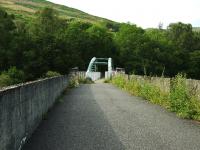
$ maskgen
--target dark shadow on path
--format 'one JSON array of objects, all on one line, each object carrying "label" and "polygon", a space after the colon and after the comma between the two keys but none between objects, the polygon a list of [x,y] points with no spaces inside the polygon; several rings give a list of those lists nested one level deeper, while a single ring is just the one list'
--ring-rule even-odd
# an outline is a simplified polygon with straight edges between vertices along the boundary
[{"label": "dark shadow on path", "polygon": [[49,113],[47,119],[42,121],[42,122],[35,132],[25,145],[23,150],[83,150],[121,150],[125,149],[121,143],[119,139],[113,130],[106,117],[94,98],[92,91],[90,88],[91,85],[83,85],[80,87],[72,90],[64,97],[64,101],[56,105]]}]

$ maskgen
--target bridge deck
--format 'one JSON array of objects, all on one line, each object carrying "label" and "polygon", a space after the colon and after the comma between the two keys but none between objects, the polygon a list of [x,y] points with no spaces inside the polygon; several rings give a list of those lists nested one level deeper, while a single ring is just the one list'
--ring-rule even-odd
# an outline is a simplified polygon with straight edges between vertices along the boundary
[{"label": "bridge deck", "polygon": [[166,111],[160,107],[152,104],[139,98],[131,96],[128,94],[108,84],[98,83],[99,84],[83,85],[80,87],[69,91],[65,96],[63,102],[56,105],[49,113],[46,120],[43,121],[26,145],[24,146],[24,150],[102,150],[122,150],[126,149],[133,150],[139,149],[142,150],[146,149],[151,150],[168,150],[172,149],[181,150],[191,150],[200,148],[200,126],[196,123],[192,121],[184,120],[178,118],[172,113]]}]

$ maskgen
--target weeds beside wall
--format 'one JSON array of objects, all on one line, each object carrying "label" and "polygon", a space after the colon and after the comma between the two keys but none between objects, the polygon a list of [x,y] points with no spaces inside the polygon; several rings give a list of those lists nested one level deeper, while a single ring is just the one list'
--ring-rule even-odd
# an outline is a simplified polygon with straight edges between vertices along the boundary
[{"label": "weeds beside wall", "polygon": [[179,116],[183,118],[193,119],[198,120],[200,120],[200,99],[199,95],[200,89],[200,81],[196,80],[190,80],[186,79],[184,75],[178,74],[176,77],[171,79],[169,78],[149,77],[145,76],[129,75],[131,76],[125,75],[117,75],[112,78],[111,82],[115,85],[127,91],[133,95],[142,97],[147,100],[148,100],[153,103],[156,104],[163,106],[169,110],[174,112]]},{"label": "weeds beside wall", "polygon": [[93,79],[87,78],[86,78],[85,74],[87,73],[83,71],[82,72],[78,71],[79,72],[71,72],[69,76],[70,80],[69,82],[69,86],[70,88],[77,87],[81,84],[90,84],[95,83],[91,80]]}]

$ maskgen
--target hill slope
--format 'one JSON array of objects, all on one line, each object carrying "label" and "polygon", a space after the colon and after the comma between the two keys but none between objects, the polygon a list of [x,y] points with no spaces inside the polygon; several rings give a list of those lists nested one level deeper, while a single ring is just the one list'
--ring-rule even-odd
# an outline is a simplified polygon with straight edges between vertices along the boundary
[{"label": "hill slope", "polygon": [[0,0],[0,6],[6,9],[7,12],[15,15],[17,19],[24,19],[26,20],[35,17],[35,12],[45,7],[50,7],[54,9],[58,12],[61,17],[69,19],[74,18],[84,21],[93,22],[106,22],[104,21],[113,22],[106,19],[90,15],[86,13],[79,10],[75,9],[65,6],[52,3],[45,0]]}]

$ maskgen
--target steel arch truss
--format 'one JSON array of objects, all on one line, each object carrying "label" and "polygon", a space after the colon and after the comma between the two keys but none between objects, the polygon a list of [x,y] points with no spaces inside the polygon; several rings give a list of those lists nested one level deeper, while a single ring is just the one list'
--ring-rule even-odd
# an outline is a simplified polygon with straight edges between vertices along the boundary
[{"label": "steel arch truss", "polygon": [[109,74],[106,76],[111,77],[113,70],[112,58],[99,58],[93,57],[90,62],[86,73],[86,77],[89,77],[93,79],[94,73],[97,73],[97,66],[100,65],[108,65],[108,70],[107,74]]}]

